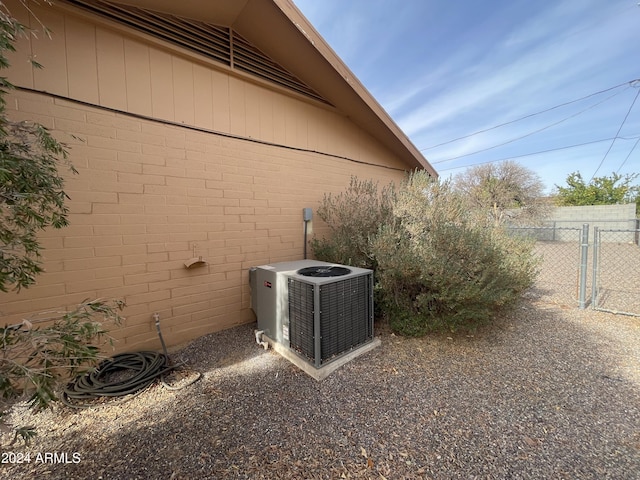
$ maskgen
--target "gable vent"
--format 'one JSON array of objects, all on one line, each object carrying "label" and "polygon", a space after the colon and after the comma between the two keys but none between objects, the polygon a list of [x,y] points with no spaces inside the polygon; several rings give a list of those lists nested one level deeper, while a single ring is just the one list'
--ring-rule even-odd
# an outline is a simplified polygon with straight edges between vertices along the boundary
[{"label": "gable vent", "polygon": [[100,0],[69,0],[65,2],[118,22],[155,37],[179,46],[235,69],[252,75],[328,104],[327,100],[258,49],[231,28],[214,25],[165,13],[151,11],[132,6],[116,4]]}]

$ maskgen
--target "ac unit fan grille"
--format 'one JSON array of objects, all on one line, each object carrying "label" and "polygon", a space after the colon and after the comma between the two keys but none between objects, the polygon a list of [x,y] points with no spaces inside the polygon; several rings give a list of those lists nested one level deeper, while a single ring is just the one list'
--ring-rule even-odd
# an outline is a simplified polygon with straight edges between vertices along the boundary
[{"label": "ac unit fan grille", "polygon": [[304,276],[313,277],[334,277],[343,276],[352,272],[349,268],[338,266],[313,266],[309,267],[303,268],[297,271],[297,274]]},{"label": "ac unit fan grille", "polygon": [[321,313],[320,318],[322,345],[321,357],[323,362],[365,342],[372,337],[372,328],[370,320],[369,283],[369,276],[361,276],[342,281],[328,284],[321,286],[320,303]]},{"label": "ac unit fan grille", "polygon": [[[315,286],[319,291],[319,313],[315,309],[314,285],[291,278],[289,284],[290,347],[308,359],[321,364],[364,343],[373,338],[373,327],[371,305],[371,275],[362,275]],[[314,323],[317,317],[320,324],[320,352],[315,351]]]}]

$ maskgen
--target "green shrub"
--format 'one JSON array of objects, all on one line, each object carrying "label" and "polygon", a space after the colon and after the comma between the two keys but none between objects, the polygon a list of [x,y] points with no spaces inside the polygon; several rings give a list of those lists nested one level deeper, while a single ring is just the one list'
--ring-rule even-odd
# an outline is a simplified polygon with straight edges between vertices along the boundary
[{"label": "green shrub", "polygon": [[406,335],[419,335],[438,330],[472,329],[491,320],[499,309],[516,301],[524,289],[530,286],[535,276],[536,263],[529,245],[509,237],[499,229],[487,228],[476,221],[477,215],[466,208],[462,197],[451,190],[449,182],[437,182],[420,171],[412,175],[397,195],[393,210],[395,222],[383,228],[372,245],[372,252],[379,262],[378,279],[386,313],[393,329]]},{"label": "green shrub", "polygon": [[381,225],[388,224],[392,218],[392,201],[394,194],[393,185],[388,185],[379,192],[377,183],[370,181],[360,181],[355,177],[351,177],[350,184],[346,191],[335,196],[330,194],[325,195],[321,204],[316,213],[329,227],[331,234],[328,238],[312,238],[311,247],[315,257],[320,260],[363,268],[375,269],[377,265],[371,251],[371,240],[377,233]]},{"label": "green shrub", "polygon": [[[499,228],[487,228],[484,222],[478,222],[480,214],[469,210],[461,196],[452,190],[449,183],[432,179],[424,172],[416,172],[396,191],[388,190],[377,196],[371,190],[366,202],[354,203],[352,193],[334,198],[321,217],[331,225],[349,226],[343,230],[332,228],[337,235],[321,243],[320,253],[337,252],[329,261],[376,268],[376,300],[393,330],[406,335],[417,336],[433,331],[465,329],[471,330],[493,319],[498,310],[515,302],[536,277],[536,262],[529,243],[509,236]],[[337,212],[349,212],[348,221],[337,222]],[[362,220],[378,218],[377,227]],[[352,181],[352,188],[366,182]],[[367,230],[358,231],[359,225],[367,225]],[[353,263],[353,258],[362,260],[362,264]],[[376,214],[370,210],[380,208]]]},{"label": "green shrub", "polygon": [[[103,342],[105,336],[111,341],[103,325],[104,322],[120,324],[122,320],[120,313],[124,306],[123,301],[109,301],[96,300],[84,302],[68,312],[52,312],[40,317],[36,323],[46,322],[47,326],[38,326],[27,320],[15,325],[0,327],[0,426],[4,425],[2,418],[11,403],[23,395],[29,395],[29,406],[37,411],[46,408],[57,399],[55,389],[77,374],[94,367],[102,357],[99,347]],[[19,436],[26,442],[36,433],[29,427],[15,428],[14,443]]]},{"label": "green shrub", "polygon": [[374,270],[374,302],[376,318],[383,314],[381,307],[383,300],[381,292],[377,287],[377,262],[372,253],[371,244],[381,226],[392,222],[392,204],[395,191],[392,183],[379,190],[378,184],[370,180],[361,181],[352,176],[347,191],[334,196],[330,194],[325,195],[321,204],[316,213],[329,227],[331,235],[327,238],[313,238],[310,243],[315,258],[324,261]]}]

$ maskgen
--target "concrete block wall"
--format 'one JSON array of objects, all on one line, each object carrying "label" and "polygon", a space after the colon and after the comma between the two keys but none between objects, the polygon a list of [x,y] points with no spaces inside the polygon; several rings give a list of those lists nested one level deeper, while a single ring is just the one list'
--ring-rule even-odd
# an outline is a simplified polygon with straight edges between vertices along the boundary
[{"label": "concrete block wall", "polygon": [[602,229],[635,229],[636,209],[635,204],[625,204],[621,205],[601,205],[587,206],[565,207],[556,207],[546,222],[556,222],[557,225],[562,227],[581,228],[583,223],[589,223],[591,227],[596,226]]},{"label": "concrete block wall", "polygon": [[[602,230],[634,230],[637,229],[636,204],[623,204],[621,205],[605,205],[557,207],[553,210],[550,217],[545,221],[545,225],[553,226],[559,228],[582,228],[582,224],[589,223],[589,233],[591,242],[595,226]],[[633,231],[619,232],[602,237],[602,241],[617,241],[637,243],[638,235]],[[577,236],[571,231],[555,230],[554,239],[564,241],[576,241]]]},{"label": "concrete block wall", "polygon": [[[159,312],[164,336],[169,345],[179,344],[210,332],[253,320],[248,282],[249,266],[303,258],[303,207],[317,208],[324,193],[343,191],[352,175],[385,183],[402,180],[404,174],[391,156],[384,167],[351,162],[334,157],[274,146],[146,119],[28,91],[16,91],[8,104],[12,118],[29,118],[47,125],[58,139],[70,145],[70,159],[80,174],[68,176],[66,190],[70,197],[70,227],[47,231],[42,234],[45,273],[38,277],[37,284],[18,293],[0,294],[0,313],[4,322],[11,323],[43,311],[68,308],[88,298],[118,298],[126,301],[125,324],[113,331],[117,352],[160,347],[151,314]],[[207,266],[187,270],[183,263],[194,256],[202,256]],[[323,231],[315,215],[309,233]]]}]

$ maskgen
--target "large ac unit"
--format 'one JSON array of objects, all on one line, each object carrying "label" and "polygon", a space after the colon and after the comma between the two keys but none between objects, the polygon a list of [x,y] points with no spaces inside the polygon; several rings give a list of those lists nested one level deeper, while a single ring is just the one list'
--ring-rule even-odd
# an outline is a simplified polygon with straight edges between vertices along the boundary
[{"label": "large ac unit", "polygon": [[256,315],[258,330],[262,332],[271,340],[285,346],[307,362],[318,368],[373,340],[373,274],[371,270],[311,260],[303,260],[265,265],[252,268],[250,274],[252,293],[252,307]]}]

